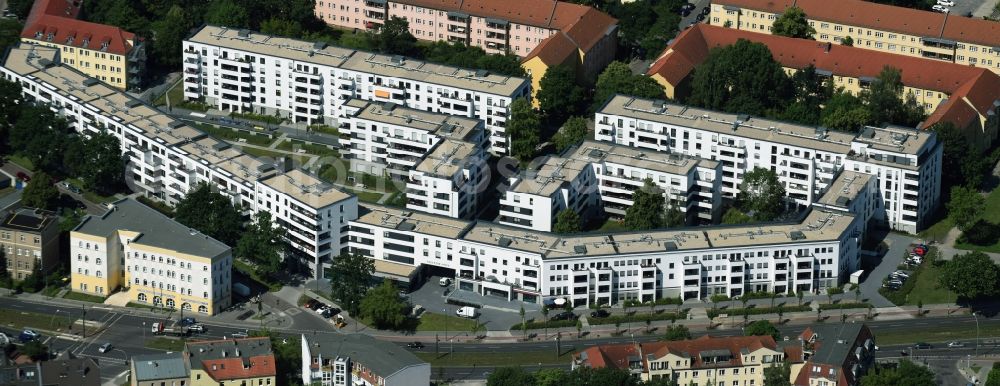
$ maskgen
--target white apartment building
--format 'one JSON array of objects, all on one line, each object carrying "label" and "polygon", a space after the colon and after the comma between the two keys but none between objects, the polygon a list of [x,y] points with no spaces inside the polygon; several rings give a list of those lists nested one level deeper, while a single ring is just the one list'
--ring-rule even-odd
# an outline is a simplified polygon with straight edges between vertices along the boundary
[{"label": "white apartment building", "polygon": [[647,301],[664,298],[703,298],[719,293],[735,296],[751,291],[792,292],[817,291],[842,283],[856,268],[861,232],[861,220],[853,215],[813,209],[799,222],[769,225],[680,228],[642,232],[594,233],[562,236],[550,233],[511,227],[489,222],[471,222],[367,204],[358,219],[351,222],[349,245],[352,251],[371,257],[384,276],[405,280],[418,276],[415,272],[421,268],[454,274],[459,289],[520,301],[537,302],[552,298],[565,298],[576,306],[616,303],[628,299]]},{"label": "white apartment building", "polygon": [[526,79],[434,64],[397,56],[382,55],[250,32],[213,26],[205,26],[183,42],[185,99],[200,99],[220,110],[280,116],[294,122],[333,125],[346,115],[344,104],[353,98],[376,102],[392,102],[415,109],[450,115],[478,118],[483,121],[488,132],[492,152],[506,155],[508,144],[504,127],[509,114],[509,106],[516,97],[531,98],[530,82]]},{"label": "white apartment building", "polygon": [[422,159],[409,173],[406,186],[407,208],[454,218],[472,218],[479,209],[479,197],[488,187],[488,178],[490,173],[487,163],[487,155],[481,146],[469,142],[446,139],[436,144],[429,154]]},{"label": "white apartment building", "polygon": [[511,179],[510,186],[501,198],[499,223],[542,231],[551,231],[559,211],[569,208],[582,215],[591,214],[599,207],[613,218],[622,218],[626,210],[634,204],[633,195],[649,179],[664,192],[667,204],[686,214],[688,223],[710,223],[718,218],[720,196],[716,193],[720,189],[721,164],[715,161],[628,147],[611,143],[588,140],[558,157],[550,157],[536,170],[531,170]]},{"label": "white apartment building", "polygon": [[122,286],[128,291],[130,301],[154,306],[212,315],[220,312],[231,304],[231,285],[232,255],[229,247],[220,242],[172,220],[155,210],[129,198],[109,204],[109,210],[102,216],[87,216],[70,234],[70,254],[72,287],[76,291],[106,297]]},{"label": "white apartment building", "polygon": [[722,163],[722,195],[735,198],[744,173],[758,166],[775,171],[791,199],[798,204],[811,206],[828,187],[841,170],[852,170],[875,175],[878,179],[880,201],[875,219],[891,228],[913,233],[924,227],[926,219],[936,208],[940,195],[941,161],[942,147],[933,132],[894,127],[882,128],[863,127],[859,135],[751,117],[706,110],[663,102],[619,95],[612,98],[596,113],[595,139],[635,147],[716,160]]},{"label": "white apartment building", "polygon": [[[118,137],[127,160],[126,175],[131,188],[149,198],[160,200],[173,205],[201,183],[208,183],[220,193],[229,197],[248,214],[265,209],[275,214],[276,219],[300,225],[288,229],[294,245],[314,262],[323,261],[341,253],[341,233],[324,233],[329,230],[338,231],[344,225],[335,225],[333,197],[340,199],[341,205],[351,209],[356,198],[319,183],[316,178],[300,172],[293,172],[288,161],[278,162],[282,169],[276,168],[274,160],[258,159],[170,117],[124,93],[59,63],[56,49],[24,45],[9,49],[0,71],[4,79],[22,84],[22,93],[31,101],[47,104],[81,134],[105,131]],[[314,216],[299,216],[294,221],[283,214],[295,211],[318,214]],[[354,218],[356,211],[345,209],[343,224]],[[303,199],[298,201],[284,197],[317,195],[322,199]],[[275,176],[279,176],[290,182],[272,183]],[[309,187],[310,194],[303,193],[302,187]]]}]

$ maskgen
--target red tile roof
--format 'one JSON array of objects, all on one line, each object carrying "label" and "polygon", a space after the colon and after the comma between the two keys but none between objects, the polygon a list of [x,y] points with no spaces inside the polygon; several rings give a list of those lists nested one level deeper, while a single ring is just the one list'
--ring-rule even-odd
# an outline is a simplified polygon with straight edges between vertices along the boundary
[{"label": "red tile roof", "polygon": [[858,0],[716,0],[716,4],[745,8],[772,13],[781,13],[793,3],[804,11],[809,19],[820,20],[881,30],[908,34],[920,37],[934,37],[981,44],[990,47],[1000,47],[1000,23],[976,18],[970,18]]},{"label": "red tile roof", "polygon": [[564,32],[560,31],[547,38],[540,43],[527,55],[523,61],[526,61],[537,56],[543,62],[549,66],[559,65],[565,63],[568,58],[577,53],[577,47],[574,41],[567,36]]},{"label": "red tile roof", "polygon": [[[692,360],[691,368],[699,368],[705,366],[701,361],[700,352],[711,350],[724,350],[734,355],[731,363],[727,361],[727,366],[742,366],[741,350],[745,349],[751,352],[764,348],[794,354],[795,350],[778,349],[775,340],[770,336],[712,337],[707,335],[692,340],[630,344],[604,345],[592,347],[574,355],[574,360],[580,364],[594,368],[609,367],[623,369],[629,367],[629,357],[639,357],[641,349],[643,368],[648,370],[647,355],[651,355],[655,358],[660,358],[670,353],[689,356]],[[801,361],[801,356],[788,355],[788,359],[794,362]]]},{"label": "red tile roof", "polygon": [[[1000,97],[1000,76],[987,69],[928,59],[900,55],[802,39],[797,39],[702,24],[698,24],[679,35],[649,69],[648,75],[658,74],[675,86],[691,73],[695,67],[706,59],[711,48],[730,45],[741,39],[766,44],[776,61],[789,68],[804,68],[811,64],[819,70],[824,70],[836,75],[858,78],[877,76],[885,65],[900,69],[903,83],[911,87],[942,92],[949,94],[949,103],[941,104],[923,126],[928,126],[939,121],[941,117],[959,117],[961,113],[948,110],[960,104],[950,103],[951,100],[968,99],[975,111],[984,116]],[[960,124],[962,120],[954,122]]]},{"label": "red tile roof", "polygon": [[201,363],[206,373],[216,381],[239,379],[267,377],[272,377],[276,375],[275,359],[273,355],[256,356],[249,357],[248,362],[249,366],[245,367],[243,359],[238,357],[219,359],[202,360]]},{"label": "red tile roof", "polygon": [[126,55],[132,48],[136,38],[135,34],[126,31],[118,27],[84,21],[76,19],[79,12],[80,0],[38,0],[34,5],[26,21],[26,25],[21,34],[21,38],[32,39],[94,50],[101,50],[106,43],[105,52],[120,55]]}]

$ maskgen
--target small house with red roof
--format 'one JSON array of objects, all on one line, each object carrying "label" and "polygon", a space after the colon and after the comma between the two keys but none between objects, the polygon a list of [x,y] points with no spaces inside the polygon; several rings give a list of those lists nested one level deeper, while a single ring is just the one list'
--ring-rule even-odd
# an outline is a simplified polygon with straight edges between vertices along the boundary
[{"label": "small house with red roof", "polygon": [[195,386],[239,385],[276,385],[276,365],[269,337],[254,337],[252,338],[187,342],[185,350],[185,355],[190,371],[190,385]]}]

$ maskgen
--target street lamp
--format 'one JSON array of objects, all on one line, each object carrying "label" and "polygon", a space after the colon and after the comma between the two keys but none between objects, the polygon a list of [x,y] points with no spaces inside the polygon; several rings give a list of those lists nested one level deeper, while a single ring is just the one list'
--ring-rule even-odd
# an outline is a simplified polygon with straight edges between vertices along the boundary
[{"label": "street lamp", "polygon": [[975,347],[975,354],[978,358],[978,350],[980,338],[980,330],[978,320],[978,311],[973,311],[972,314],[975,320],[977,328],[977,335]]}]

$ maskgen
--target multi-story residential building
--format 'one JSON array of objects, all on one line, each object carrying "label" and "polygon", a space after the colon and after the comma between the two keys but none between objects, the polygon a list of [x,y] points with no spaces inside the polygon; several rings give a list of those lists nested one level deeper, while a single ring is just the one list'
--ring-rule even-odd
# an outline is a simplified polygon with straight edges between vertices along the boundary
[{"label": "multi-story residential building", "polygon": [[276,385],[276,378],[277,368],[269,337],[255,337],[253,338],[215,340],[190,342],[186,343],[184,354],[190,374],[190,386],[257,386]]},{"label": "multi-story residential building", "polygon": [[796,386],[815,386],[819,385],[836,386],[856,386],[860,384],[860,380],[874,364],[876,346],[875,337],[870,329],[864,323],[843,323],[823,325],[819,324],[808,327],[799,337],[802,346],[805,362],[800,366],[793,367],[791,375],[792,384]]},{"label": "multi-story residential building", "polygon": [[334,335],[317,335],[302,335],[302,367],[301,371],[303,384],[323,386],[422,386],[430,384],[430,365],[394,343],[379,340],[364,334]]},{"label": "multi-story residential building", "polygon": [[487,145],[483,121],[476,119],[430,112],[409,108],[392,102],[378,103],[351,100],[349,104],[360,107],[356,112],[340,120],[339,132],[346,137],[340,141],[344,148],[350,149],[350,165],[352,171],[370,174],[378,176],[387,175],[395,179],[404,180],[408,175],[408,171],[413,169],[437,144],[446,139],[468,142],[481,148]]},{"label": "multi-story residential building", "polygon": [[489,173],[485,151],[479,146],[470,142],[446,139],[436,144],[432,149],[409,173],[406,185],[407,208],[457,218],[470,218],[476,214],[479,208],[479,195],[487,189]]},{"label": "multi-story residential building", "polygon": [[504,128],[509,112],[509,106],[515,98],[530,97],[530,84],[527,79],[434,64],[403,57],[370,53],[222,27],[204,26],[183,42],[185,99],[200,99],[220,110],[274,115],[296,122],[331,125],[354,109],[344,105],[353,98],[376,102],[392,102],[415,109],[444,114],[476,118],[484,121],[492,151],[504,155],[508,147]]},{"label": "multi-story residential building", "polygon": [[181,386],[189,386],[191,373],[183,352],[169,352],[165,353],[132,356],[129,361],[130,373],[130,386],[162,386],[166,385]]},{"label": "multi-story residential building", "polygon": [[39,0],[34,2],[30,13],[25,22],[25,27],[21,33],[21,42],[56,48],[62,52],[58,59],[63,63],[119,89],[137,90],[141,86],[142,76],[144,72],[146,56],[144,42],[134,34],[115,26],[94,23],[76,19],[83,1],[49,0]]},{"label": "multi-story residential building", "polygon": [[20,208],[7,213],[0,224],[0,248],[5,258],[7,271],[13,279],[22,280],[33,273],[36,267],[43,273],[47,273],[58,266],[59,261],[59,237],[58,216],[51,212],[30,208]]},{"label": "multi-story residential building", "polygon": [[772,24],[788,7],[795,6],[803,10],[810,25],[817,31],[813,37],[820,42],[840,43],[849,36],[853,41],[853,46],[873,50],[940,60],[989,69],[1000,74],[1000,25],[992,21],[894,6],[859,0],[848,0],[833,2],[817,0],[723,0],[712,4],[709,20],[712,25],[732,27],[736,29],[770,33]]},{"label": "multi-story residential building", "polygon": [[900,69],[904,97],[912,96],[931,115],[918,127],[927,129],[940,122],[950,122],[964,132],[969,142],[984,150],[996,140],[1000,121],[1000,75],[984,68],[840,45],[701,24],[682,32],[665,50],[646,73],[663,86],[668,98],[680,99],[689,94],[693,70],[705,60],[712,48],[730,45],[741,39],[766,45],[775,60],[780,63],[789,74],[813,66],[818,74],[836,87],[857,95],[866,89],[886,66]]},{"label": "multi-story residential building", "polygon": [[897,127],[876,128],[866,127],[856,134],[683,106],[661,101],[647,100],[619,95],[610,99],[596,114],[595,138],[633,147],[680,154],[719,161],[722,165],[721,194],[734,198],[745,173],[757,167],[775,171],[790,199],[798,205],[812,205],[841,170],[857,171],[877,176],[879,190],[874,219],[894,229],[912,232],[922,229],[937,206],[940,195],[942,145],[937,140],[934,132]]},{"label": "multi-story residential building", "polygon": [[720,186],[721,164],[715,161],[633,148],[606,142],[588,140],[560,156],[547,158],[537,170],[531,170],[511,179],[509,187],[500,200],[499,223],[543,231],[552,231],[558,211],[568,208],[582,215],[601,213],[593,211],[599,209],[615,218],[623,217],[626,210],[634,204],[633,197],[634,191],[642,187],[647,179],[663,191],[668,204],[686,214],[689,223],[710,223],[718,218],[720,195],[716,194]]},{"label": "multi-story residential building", "polygon": [[367,204],[362,215],[351,223],[349,245],[352,252],[372,257],[377,271],[384,271],[400,280],[420,276],[413,271],[421,268],[455,276],[456,288],[521,301],[541,303],[543,299],[564,298],[575,306],[616,303],[629,299],[648,301],[665,298],[705,298],[717,293],[735,296],[748,292],[767,291],[779,293],[807,291],[814,292],[837,285],[856,269],[863,220],[852,215],[814,209],[798,221],[769,225],[680,228],[634,232],[560,235],[480,221],[471,222]]},{"label": "multi-story residential building", "polygon": [[264,210],[271,212],[277,223],[288,227],[289,239],[298,252],[312,261],[317,275],[322,275],[322,265],[341,252],[346,222],[356,217],[356,197],[346,194],[308,174],[292,168],[290,159],[276,161],[253,157],[224,142],[180,122],[128,95],[90,78],[67,66],[58,64],[58,50],[23,44],[8,51],[0,71],[6,80],[20,83],[27,100],[47,104],[67,120],[76,131],[83,134],[104,131],[117,136],[127,160],[126,176],[131,188],[147,197],[174,205],[190,191],[205,183],[229,198],[247,214]]},{"label": "multi-story residential building", "polygon": [[231,284],[232,258],[231,249],[224,244],[177,222],[133,199],[123,199],[109,205],[109,210],[102,216],[87,216],[70,234],[70,251],[72,290],[106,297],[122,286],[128,291],[130,300],[137,303],[214,315],[231,304]]},{"label": "multi-story residential building", "polygon": [[595,346],[574,354],[572,367],[611,368],[627,371],[644,381],[671,380],[681,385],[765,385],[764,370],[771,366],[781,366],[784,361],[801,366],[801,348],[798,342],[776,342],[772,336],[714,337],[707,335],[694,339],[680,341],[619,344]]}]

